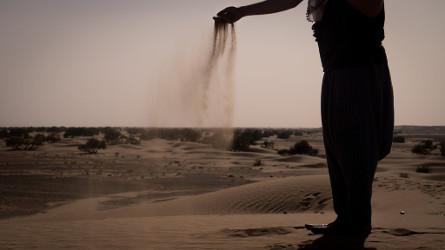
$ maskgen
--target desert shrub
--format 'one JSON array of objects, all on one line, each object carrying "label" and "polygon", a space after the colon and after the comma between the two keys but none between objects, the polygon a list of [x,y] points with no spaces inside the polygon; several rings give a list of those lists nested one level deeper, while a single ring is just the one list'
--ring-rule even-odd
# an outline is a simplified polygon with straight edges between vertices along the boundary
[{"label": "desert shrub", "polygon": [[414,145],[414,146],[411,151],[412,153],[421,154],[431,154],[431,152],[437,148],[437,145],[434,145],[432,140],[423,140],[425,141],[421,141],[421,143]]},{"label": "desert shrub", "polygon": [[23,145],[24,145],[25,141],[26,140],[22,137],[10,137],[5,140],[7,148],[8,147],[12,147],[12,150],[21,150]]},{"label": "desert shrub", "polygon": [[412,153],[419,154],[429,154],[430,152],[426,149],[424,144],[416,144],[416,146],[415,144],[411,150]]},{"label": "desert shrub", "polygon": [[255,129],[256,130],[249,129],[247,130],[245,130],[244,133],[249,135],[250,139],[251,137],[252,143],[250,144],[255,145],[256,143],[254,142],[261,140],[263,138],[263,134],[261,130]]},{"label": "desert shrub", "polygon": [[27,137],[29,138],[19,137],[11,137],[7,139],[6,140],[6,146],[12,148],[12,150],[35,150],[37,147],[38,146],[43,144],[40,142],[40,138],[34,139],[36,138]]},{"label": "desert shrub", "polygon": [[119,143],[121,135],[121,134],[119,131],[119,130],[109,127],[107,127],[102,130],[102,131],[104,134],[104,138],[108,144],[115,144]]},{"label": "desert shrub", "polygon": [[430,166],[418,166],[417,165],[416,172],[421,173],[430,173],[431,169]]},{"label": "desert shrub", "polygon": [[303,132],[299,130],[294,130],[293,133],[293,135],[298,136],[302,136],[303,134]]},{"label": "desert shrub", "polygon": [[252,141],[252,139],[248,134],[242,133],[235,133],[233,139],[232,143],[231,148],[233,151],[247,151]]},{"label": "desert shrub", "polygon": [[282,130],[284,131],[280,131],[277,135],[277,138],[282,139],[288,139],[293,133],[293,131],[289,130]]},{"label": "desert shrub", "polygon": [[36,134],[33,139],[33,143],[37,146],[44,145],[42,144],[46,141],[46,137],[42,134]]},{"label": "desert shrub", "polygon": [[421,142],[424,143],[426,148],[432,150],[436,149],[437,147],[437,145],[434,145],[432,140],[425,140]]},{"label": "desert shrub", "polygon": [[302,154],[314,156],[318,154],[319,151],[311,146],[309,145],[308,141],[304,140],[302,140],[294,144],[293,148],[280,150],[277,152],[282,155],[289,155]]},{"label": "desert shrub", "polygon": [[93,136],[98,135],[100,131],[98,128],[88,127],[69,127],[71,128],[67,128],[64,134],[64,138],[68,138],[70,137],[72,138],[78,136]]},{"label": "desert shrub", "polygon": [[135,136],[130,136],[128,139],[128,143],[134,145],[140,145],[141,141],[141,139]]},{"label": "desert shrub", "polygon": [[316,155],[318,154],[318,150],[309,145],[308,141],[304,140],[300,140],[302,141],[296,143],[293,148],[290,149],[290,154],[301,154]]},{"label": "desert shrub", "polygon": [[259,130],[253,130],[249,129],[245,130],[239,130],[239,129],[234,132],[232,144],[231,149],[234,151],[246,151],[248,150],[250,145],[256,145],[256,141],[261,140],[263,136],[262,132]]},{"label": "desert shrub", "polygon": [[47,136],[46,137],[46,141],[49,143],[55,143],[61,141],[61,138],[59,134],[55,133],[52,133]]},{"label": "desert shrub", "polygon": [[9,130],[8,137],[16,137],[29,138],[29,132],[24,128],[12,128]]},{"label": "desert shrub", "polygon": [[405,143],[405,137],[403,136],[394,136],[393,138],[393,142],[398,143]]},{"label": "desert shrub", "polygon": [[2,139],[7,138],[9,134],[7,129],[1,129],[0,132],[0,139]]},{"label": "desert shrub", "polygon": [[252,138],[253,142],[260,140],[263,138],[263,134],[262,131],[255,129],[257,130],[247,130],[246,132],[250,134]]},{"label": "desert shrub", "polygon": [[91,138],[84,144],[79,146],[78,149],[81,151],[91,154],[95,154],[100,149],[105,149],[107,148],[106,143],[104,140],[101,141],[95,138]]},{"label": "desert shrub", "polygon": [[445,157],[445,141],[443,141],[440,143],[441,149],[440,148],[441,155]]}]

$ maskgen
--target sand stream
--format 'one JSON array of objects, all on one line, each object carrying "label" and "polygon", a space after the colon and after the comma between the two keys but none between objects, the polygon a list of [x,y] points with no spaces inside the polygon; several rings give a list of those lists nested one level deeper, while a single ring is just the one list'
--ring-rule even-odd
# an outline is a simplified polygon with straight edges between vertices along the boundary
[{"label": "sand stream", "polygon": [[150,101],[150,126],[155,127],[177,126],[186,127],[210,127],[231,128],[233,124],[234,100],[234,78],[236,51],[236,34],[234,24],[215,22],[214,26],[212,31],[206,32],[200,43],[189,44],[185,42],[181,43],[173,54],[160,71],[156,83],[156,96]]}]

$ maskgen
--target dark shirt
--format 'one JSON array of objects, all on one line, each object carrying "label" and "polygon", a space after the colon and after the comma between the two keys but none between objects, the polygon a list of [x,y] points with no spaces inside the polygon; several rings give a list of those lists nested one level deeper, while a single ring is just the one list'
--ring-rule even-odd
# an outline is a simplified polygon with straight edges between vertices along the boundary
[{"label": "dark shirt", "polygon": [[313,24],[314,35],[318,43],[323,69],[326,72],[339,68],[350,67],[357,67],[374,64],[387,62],[385,51],[383,47],[385,14],[383,9],[375,18],[368,17],[354,8],[344,0],[331,0],[327,2],[322,20]]}]

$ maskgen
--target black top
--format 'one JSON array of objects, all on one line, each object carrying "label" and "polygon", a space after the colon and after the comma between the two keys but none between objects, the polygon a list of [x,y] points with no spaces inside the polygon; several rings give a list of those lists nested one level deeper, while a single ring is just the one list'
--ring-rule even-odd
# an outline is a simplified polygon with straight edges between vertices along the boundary
[{"label": "black top", "polygon": [[344,0],[331,0],[327,2],[322,20],[313,24],[314,35],[318,43],[323,69],[326,72],[337,68],[350,67],[358,67],[373,64],[387,62],[385,51],[382,44],[384,37],[384,28],[385,14],[383,9],[376,17],[372,18],[368,17],[354,8]]}]

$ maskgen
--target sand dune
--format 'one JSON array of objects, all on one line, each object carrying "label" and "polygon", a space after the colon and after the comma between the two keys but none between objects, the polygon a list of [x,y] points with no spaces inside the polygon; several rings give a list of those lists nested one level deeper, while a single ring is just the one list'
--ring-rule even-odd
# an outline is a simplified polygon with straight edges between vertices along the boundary
[{"label": "sand dune", "polygon": [[[49,221],[78,220],[99,218],[130,217],[163,216],[194,215],[250,214],[277,213],[318,212],[332,209],[330,205],[331,199],[329,184],[327,176],[299,176],[254,183],[199,195],[153,199],[147,202],[139,203],[135,205],[131,204],[119,208],[108,210],[100,210],[100,203],[117,196],[86,199],[55,208],[47,213],[43,213],[15,220],[26,221]],[[126,193],[119,196],[124,198],[134,196],[139,193]]]},{"label": "sand dune", "polygon": [[[84,249],[309,249],[315,249],[340,243],[352,246],[360,243],[339,239],[329,241],[310,234],[303,228],[305,223],[327,223],[335,218],[324,156],[320,147],[321,158],[303,155],[281,156],[272,151],[256,147],[250,152],[234,152],[218,150],[205,144],[155,139],[137,146],[121,145],[111,146],[96,156],[80,155],[74,145],[81,143],[84,139],[67,140],[63,145],[47,145],[45,150],[26,153],[2,151],[2,180],[28,180],[9,186],[7,182],[2,183],[3,191],[17,196],[13,202],[3,204],[1,208],[13,211],[22,203],[34,199],[38,200],[54,188],[64,199],[55,198],[49,206],[44,206],[33,215],[4,219],[0,225],[0,246],[13,249],[59,249],[63,248]],[[416,137],[404,144],[395,144],[392,153],[379,164],[374,184],[373,205],[373,232],[364,244],[369,249],[444,249],[445,243],[445,158],[433,155],[421,156],[413,154],[409,150],[420,137]],[[321,143],[320,133],[303,137]],[[298,139],[276,141],[282,148]],[[418,172],[419,167],[428,168],[427,173]],[[23,188],[19,193],[13,193],[13,188]]]},{"label": "sand dune", "polygon": [[250,184],[196,196],[190,197],[183,197],[175,200],[162,203],[158,203],[147,206],[147,210],[152,210],[151,216],[156,215],[176,215],[199,214],[233,214],[248,213],[252,214],[259,213],[292,213],[310,210],[313,211],[320,211],[326,207],[330,201],[330,191],[327,180],[327,176],[311,176],[309,177],[293,177]]}]

